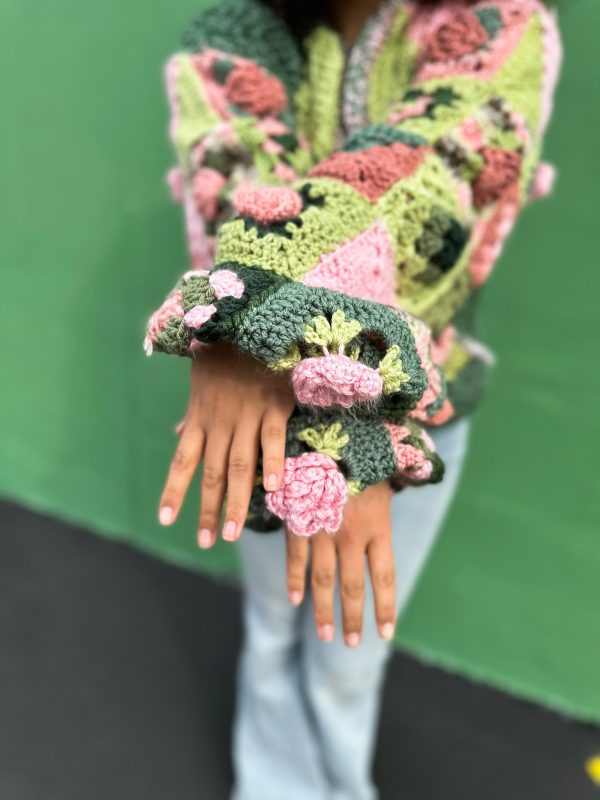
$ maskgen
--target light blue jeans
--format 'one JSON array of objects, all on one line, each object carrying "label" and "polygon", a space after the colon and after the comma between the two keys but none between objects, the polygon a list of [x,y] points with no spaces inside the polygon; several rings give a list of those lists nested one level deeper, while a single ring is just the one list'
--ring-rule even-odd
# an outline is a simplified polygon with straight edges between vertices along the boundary
[{"label": "light blue jeans", "polygon": [[[343,643],[339,589],[336,585],[335,610],[336,635],[331,643],[321,643],[315,632],[310,589],[301,607],[292,607],[287,598],[285,538],[281,532],[259,534],[246,529],[238,542],[244,573],[244,641],[237,672],[237,700],[233,736],[233,756],[236,785],[231,800],[374,800],[378,795],[370,775],[379,714],[380,694],[387,660],[391,653],[390,644],[380,638],[375,627],[372,592],[367,578],[361,645],[351,650]],[[397,608],[400,617],[414,588],[457,488],[469,440],[470,420],[461,419],[431,432],[447,468],[442,483],[404,490],[394,496],[392,503],[393,536],[397,582]]]}]

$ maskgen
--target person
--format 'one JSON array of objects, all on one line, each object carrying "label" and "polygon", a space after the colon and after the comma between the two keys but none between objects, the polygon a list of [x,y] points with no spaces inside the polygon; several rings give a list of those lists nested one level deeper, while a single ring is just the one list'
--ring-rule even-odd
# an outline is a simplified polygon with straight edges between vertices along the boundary
[{"label": "person", "polygon": [[[202,549],[214,545],[224,511],[223,539],[238,543],[244,574],[244,642],[239,664],[233,750],[236,800],[371,800],[378,794],[370,776],[382,685],[396,623],[416,584],[457,488],[468,447],[471,413],[480,402],[493,356],[475,337],[476,307],[483,286],[523,205],[550,190],[553,169],[539,160],[560,65],[561,49],[555,14],[537,0],[411,0],[330,0],[329,4],[258,0],[229,0],[195,19],[165,71],[172,112],[170,132],[179,161],[168,177],[174,196],[184,207],[192,269],[149,322],[147,352],[165,347],[167,333],[173,335],[177,352],[192,355],[189,401],[159,507],[160,523],[174,523],[199,463],[203,463],[198,543]],[[366,480],[347,495],[340,527],[301,537],[255,506],[254,498],[278,496],[287,479],[290,426],[298,413],[299,387],[286,368],[305,356],[314,361],[315,326],[310,344],[290,344],[293,361],[260,359],[256,326],[265,325],[262,353],[286,321],[265,299],[281,276],[307,306],[323,297],[355,297],[405,311],[414,337],[409,347],[418,350],[420,324],[428,331],[427,384],[397,424],[378,421],[375,438],[385,429],[403,480]],[[350,421],[366,411],[334,416],[327,447],[312,429],[295,436],[332,461],[352,436]],[[379,450],[361,440],[359,457],[378,459]],[[322,387],[312,386],[308,402],[324,405]],[[430,467],[436,457],[444,463],[444,478]],[[259,272],[262,276],[253,296],[248,286]],[[377,347],[377,336],[368,335],[362,346]],[[272,533],[255,532],[266,519]],[[321,500],[309,494],[303,510]],[[226,338],[235,321],[238,339]],[[330,337],[334,319],[324,320]]]}]

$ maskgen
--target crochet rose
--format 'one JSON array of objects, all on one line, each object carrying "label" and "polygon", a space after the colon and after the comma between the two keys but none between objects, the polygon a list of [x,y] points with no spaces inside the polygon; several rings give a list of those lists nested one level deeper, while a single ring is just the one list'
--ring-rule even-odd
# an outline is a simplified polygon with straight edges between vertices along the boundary
[{"label": "crochet rose", "polygon": [[262,225],[267,225],[273,222],[288,220],[297,217],[302,210],[302,198],[298,192],[288,187],[266,186],[254,186],[245,182],[235,190],[232,199],[235,208],[240,215],[250,217]]},{"label": "crochet rose", "polygon": [[280,490],[266,493],[266,504],[269,511],[283,520],[291,533],[301,536],[311,536],[322,530],[333,533],[339,529],[342,519],[342,513],[347,497],[347,484],[333,459],[327,455],[311,451],[296,457],[286,457],[283,482]]},{"label": "crochet rose", "polygon": [[383,378],[377,371],[342,354],[304,359],[295,366],[292,376],[292,383],[296,397],[300,403],[323,407],[338,405],[348,408],[357,402],[374,400],[381,396],[383,389]]},{"label": "crochet rose", "polygon": [[219,195],[225,186],[227,181],[224,175],[213,168],[205,167],[198,170],[194,175],[192,188],[195,204],[198,211],[205,220],[212,221],[217,217],[219,209]]},{"label": "crochet rose", "polygon": [[249,113],[257,115],[275,114],[286,109],[287,101],[285,89],[281,81],[274,76],[270,75],[257,64],[249,62],[238,66],[229,73],[225,86],[225,90],[229,101],[242,108]]},{"label": "crochet rose", "polygon": [[430,39],[427,51],[428,60],[436,62],[442,62],[452,59],[457,59],[482,47],[488,40],[487,32],[476,16],[471,12],[464,10],[455,12],[452,19],[437,28]]}]

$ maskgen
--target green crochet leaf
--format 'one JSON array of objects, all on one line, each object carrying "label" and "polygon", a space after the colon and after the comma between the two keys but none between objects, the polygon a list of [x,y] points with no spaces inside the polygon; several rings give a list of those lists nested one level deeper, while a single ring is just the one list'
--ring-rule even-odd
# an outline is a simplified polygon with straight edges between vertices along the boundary
[{"label": "green crochet leaf", "polygon": [[400,358],[400,349],[398,345],[393,345],[388,350],[379,365],[379,371],[383,379],[384,393],[388,394],[396,392],[400,390],[401,385],[410,379],[409,375],[403,371],[402,362]]},{"label": "green crochet leaf", "polygon": [[320,425],[318,430],[314,428],[307,428],[301,431],[297,435],[297,439],[307,444],[315,451],[328,455],[336,461],[341,459],[340,451],[349,441],[350,436],[346,433],[342,434],[343,429],[341,422],[335,422],[329,426],[325,425]]},{"label": "green crochet leaf", "polygon": [[313,325],[307,325],[305,328],[305,342],[315,344],[325,347],[337,347],[348,344],[353,339],[361,332],[362,328],[361,324],[356,320],[352,320],[346,321],[344,312],[340,310],[334,312],[331,323],[322,315],[313,319]]}]

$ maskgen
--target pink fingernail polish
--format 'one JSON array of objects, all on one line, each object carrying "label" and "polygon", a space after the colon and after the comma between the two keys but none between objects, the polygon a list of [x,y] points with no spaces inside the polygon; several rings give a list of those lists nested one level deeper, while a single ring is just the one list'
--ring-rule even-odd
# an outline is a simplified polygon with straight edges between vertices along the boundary
[{"label": "pink fingernail polish", "polygon": [[317,631],[319,638],[323,641],[328,642],[333,639],[334,631],[333,625],[328,623],[318,626]]},{"label": "pink fingernail polish", "polygon": [[237,525],[235,521],[229,519],[226,523],[223,529],[223,538],[227,541],[232,542],[236,540]]},{"label": "pink fingernail polish", "polygon": [[359,644],[360,640],[360,634],[354,632],[347,635],[346,639],[346,643],[349,647],[354,648]]},{"label": "pink fingernail polish", "polygon": [[389,622],[381,625],[381,634],[383,638],[387,640],[391,640],[394,634],[394,629],[395,627],[393,623]]},{"label": "pink fingernail polish", "polygon": [[174,513],[172,508],[168,506],[165,506],[160,509],[159,514],[159,520],[160,524],[165,525],[171,524],[174,518]]},{"label": "pink fingernail polish", "polygon": [[302,600],[302,594],[299,590],[294,590],[289,593],[289,597],[291,602],[294,606],[299,606]]},{"label": "pink fingernail polish", "polygon": [[267,476],[266,486],[269,491],[274,491],[278,488],[279,480],[277,474],[272,473]]},{"label": "pink fingernail polish", "polygon": [[205,549],[211,546],[212,542],[212,532],[208,529],[201,529],[198,533],[197,539],[199,547]]}]

